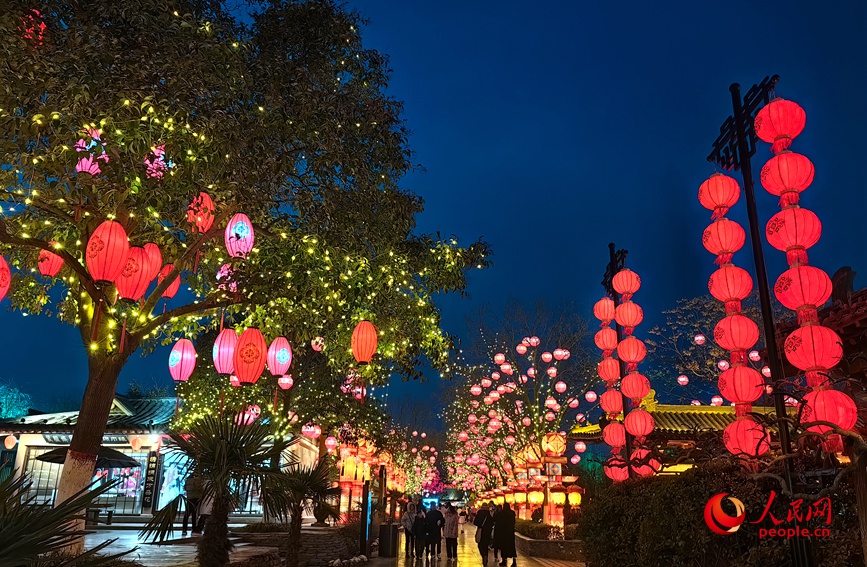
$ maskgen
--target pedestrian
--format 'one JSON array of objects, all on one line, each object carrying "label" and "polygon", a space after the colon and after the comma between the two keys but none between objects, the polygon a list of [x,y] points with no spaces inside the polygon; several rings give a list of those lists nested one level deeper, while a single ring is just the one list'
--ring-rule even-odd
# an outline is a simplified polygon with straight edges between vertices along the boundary
[{"label": "pedestrian", "polygon": [[401,518],[401,524],[404,530],[405,544],[405,557],[412,557],[415,555],[414,550],[415,543],[413,533],[413,525],[416,513],[415,504],[411,501],[406,504],[404,512]]},{"label": "pedestrian", "polygon": [[486,504],[482,504],[475,515],[473,524],[477,527],[475,538],[482,560],[482,566],[487,567],[489,550],[494,523],[493,518]]},{"label": "pedestrian", "polygon": [[491,546],[493,550],[493,555],[495,563],[499,563],[499,556],[500,556],[497,538],[496,539],[497,528],[495,519],[501,508],[497,504],[493,504],[490,510],[490,514],[494,520],[494,525],[492,531],[491,542]]},{"label": "pedestrian", "polygon": [[466,524],[467,518],[467,512],[465,508],[460,508],[459,511],[459,520],[460,532],[464,534],[464,525]]},{"label": "pedestrian", "polygon": [[184,484],[185,496],[185,508],[182,526],[182,536],[186,536],[188,524],[191,518],[192,522],[191,524],[193,534],[201,533],[199,526],[199,508],[203,494],[203,486],[201,477],[196,473],[187,477]]},{"label": "pedestrian", "polygon": [[427,528],[425,508],[420,501],[416,508],[416,512],[412,527],[412,532],[415,543],[415,551],[416,559],[420,561],[423,557],[425,553],[427,545]]},{"label": "pedestrian", "polygon": [[213,503],[213,495],[209,494],[206,485],[202,500],[199,506],[199,517],[198,532],[193,532],[201,534],[205,530],[206,524],[212,513]]},{"label": "pedestrian", "polygon": [[511,509],[509,503],[504,503],[501,510],[497,512],[494,516],[495,529],[493,537],[495,548],[499,549],[501,558],[500,567],[505,567],[508,558],[512,558],[512,567],[516,567],[516,560],[515,529],[516,515]]},{"label": "pedestrian", "polygon": [[447,560],[457,560],[457,548],[459,525],[459,517],[455,508],[451,504],[447,504],[444,519],[444,524],[443,533],[446,543]]},{"label": "pedestrian", "polygon": [[441,559],[442,530],[445,520],[444,516],[437,508],[432,506],[426,517],[427,533],[428,555],[432,558]]}]

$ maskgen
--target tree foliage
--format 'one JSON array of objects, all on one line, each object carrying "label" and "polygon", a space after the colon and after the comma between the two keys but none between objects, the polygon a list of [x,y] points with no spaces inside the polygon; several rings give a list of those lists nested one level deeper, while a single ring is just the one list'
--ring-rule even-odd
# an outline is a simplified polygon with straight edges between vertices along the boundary
[{"label": "tree foliage", "polygon": [[28,411],[33,405],[32,397],[28,394],[23,392],[11,384],[0,384],[0,419],[18,418],[27,415]]}]

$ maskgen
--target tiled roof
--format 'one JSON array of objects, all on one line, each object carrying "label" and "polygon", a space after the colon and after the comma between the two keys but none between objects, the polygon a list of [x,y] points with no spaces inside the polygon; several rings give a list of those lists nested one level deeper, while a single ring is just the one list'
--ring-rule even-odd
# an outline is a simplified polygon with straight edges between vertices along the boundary
[{"label": "tiled roof", "polygon": [[[176,409],[176,398],[129,398],[117,395],[114,400],[106,427],[106,432],[127,433],[148,433],[154,431],[164,431],[173,417]],[[72,411],[49,414],[37,414],[11,420],[0,421],[0,432],[29,432],[33,433],[50,432],[71,432],[77,422],[79,411]]]}]

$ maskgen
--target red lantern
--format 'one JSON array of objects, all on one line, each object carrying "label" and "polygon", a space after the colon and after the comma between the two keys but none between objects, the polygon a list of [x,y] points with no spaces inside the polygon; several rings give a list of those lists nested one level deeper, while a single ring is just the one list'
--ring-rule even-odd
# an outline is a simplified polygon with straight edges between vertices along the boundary
[{"label": "red lantern", "polygon": [[249,218],[241,212],[232,217],[226,227],[224,239],[227,250],[231,257],[244,258],[252,251],[254,244],[255,236],[253,226]]},{"label": "red lantern", "polygon": [[736,366],[722,372],[718,380],[718,386],[721,394],[729,401],[735,403],[750,403],[758,399],[764,392],[765,383],[763,377],[754,369],[748,366]]},{"label": "red lantern", "polygon": [[805,156],[796,153],[785,151],[769,160],[761,170],[761,182],[763,186],[769,193],[781,197],[779,206],[784,207],[798,204],[799,194],[809,187],[814,178],[814,167],[811,161]]},{"label": "red lantern", "polygon": [[145,270],[147,266],[148,256],[144,248],[135,246],[130,247],[129,254],[125,267],[119,276],[115,281],[119,299],[129,300],[135,302],[140,300],[144,295],[147,290],[150,280]]},{"label": "red lantern", "polygon": [[[168,286],[165,290],[162,295],[163,298],[173,298],[176,294],[179,288],[181,282],[179,274]],[[174,268],[173,264],[166,264],[159,273],[158,280],[158,285],[171,273]]]},{"label": "red lantern", "polygon": [[628,300],[640,289],[641,283],[640,277],[634,272],[627,268],[623,268],[613,277],[612,284],[615,290],[622,295],[624,302]]},{"label": "red lantern", "polygon": [[255,384],[264,371],[267,355],[267,344],[262,334],[257,328],[248,328],[242,332],[237,342],[233,356],[234,371],[240,384]]},{"label": "red lantern", "polygon": [[631,301],[626,301],[616,307],[615,314],[615,321],[624,328],[624,334],[631,335],[634,328],[640,324],[643,320],[643,311],[640,306]]},{"label": "red lantern", "polygon": [[475,396],[477,396],[481,395],[482,391],[482,389],[480,385],[473,385],[470,389],[471,394]]},{"label": "red lantern", "polygon": [[713,211],[712,219],[716,219],[724,216],[730,208],[738,201],[740,193],[740,188],[738,183],[734,178],[718,173],[714,173],[709,179],[702,183],[699,189],[698,198],[702,206],[709,210]]},{"label": "red lantern", "polygon": [[817,243],[821,235],[821,222],[813,212],[799,207],[792,207],[783,210],[771,217],[766,226],[766,234],[768,241],[775,249],[786,252],[788,265],[807,263],[807,255],[805,251]]},{"label": "red lantern", "polygon": [[615,415],[621,413],[623,410],[623,398],[621,392],[613,389],[608,389],[599,397],[600,405],[604,411],[610,415]]},{"label": "red lantern", "polygon": [[723,441],[728,451],[737,456],[757,457],[762,455],[768,451],[770,446],[770,436],[766,428],[749,417],[743,417],[728,425],[723,432]]},{"label": "red lantern", "polygon": [[640,476],[650,476],[656,473],[661,468],[661,463],[656,459],[651,457],[649,449],[641,448],[632,452],[631,457],[631,467],[632,471]]},{"label": "red lantern", "polygon": [[146,271],[147,279],[149,282],[154,280],[158,275],[163,265],[162,253],[157,245],[153,243],[148,243],[144,245],[144,249],[147,255]]},{"label": "red lantern", "polygon": [[608,325],[615,316],[615,306],[614,302],[611,298],[605,297],[595,303],[593,311],[596,318],[602,321],[603,325]]},{"label": "red lantern", "polygon": [[170,373],[174,381],[181,382],[187,381],[195,368],[196,358],[196,353],[193,343],[188,339],[180,339],[173,347],[169,357],[169,367]]},{"label": "red lantern", "polygon": [[[38,259],[38,267],[40,272],[43,276],[53,278],[58,274],[63,265],[63,259],[58,255],[47,250],[41,250]],[[56,242],[53,241],[48,243],[56,247]]]},{"label": "red lantern", "polygon": [[756,323],[744,315],[736,314],[727,316],[718,322],[714,330],[714,338],[719,346],[728,351],[745,351],[753,347],[757,342],[759,338],[759,331]]},{"label": "red lantern", "polygon": [[787,308],[798,312],[798,324],[818,322],[817,309],[829,299],[832,291],[832,282],[826,271],[807,265],[800,265],[783,272],[777,280],[774,289],[777,299]]},{"label": "red lantern", "polygon": [[610,356],[616,348],[618,343],[617,338],[617,334],[615,330],[609,327],[604,327],[595,334],[594,341],[597,347],[603,351],[603,356]]},{"label": "red lantern", "polygon": [[368,364],[371,360],[376,351],[378,339],[377,338],[377,331],[374,325],[366,320],[362,320],[354,329],[351,340],[351,347],[355,358],[358,364]]},{"label": "red lantern", "polygon": [[620,379],[620,365],[618,360],[611,358],[605,358],[598,364],[597,369],[598,375],[607,383],[611,384]]},{"label": "red lantern", "polygon": [[198,232],[205,233],[213,226],[215,207],[213,201],[209,195],[204,192],[200,192],[192,201],[187,209],[187,218],[189,223],[193,224]]},{"label": "red lantern", "polygon": [[4,257],[0,256],[0,301],[4,298],[10,286],[11,282],[11,275],[10,270],[6,261]]},{"label": "red lantern", "polygon": [[842,358],[843,351],[840,337],[832,329],[818,325],[809,325],[797,329],[788,336],[784,344],[786,358],[792,365],[804,371],[822,371],[836,366]]},{"label": "red lantern", "polygon": [[286,338],[281,336],[274,339],[269,347],[267,355],[267,362],[268,368],[272,375],[277,376],[286,375],[293,360],[293,355],[291,346],[289,342]]},{"label": "red lantern", "polygon": [[719,218],[704,231],[702,237],[702,241],[705,248],[711,253],[717,256],[716,264],[722,265],[730,263],[733,254],[742,248],[745,242],[745,233],[742,227],[737,223],[726,218]]},{"label": "red lantern", "polygon": [[720,268],[710,276],[707,287],[714,298],[725,303],[727,313],[732,314],[740,311],[741,301],[750,295],[753,285],[752,278],[746,270],[732,265],[727,265]]},{"label": "red lantern", "polygon": [[121,224],[117,221],[107,220],[99,225],[88,241],[85,257],[87,269],[97,284],[104,285],[114,282],[124,269],[129,253],[130,246],[127,235]]},{"label": "red lantern", "polygon": [[650,413],[643,409],[632,409],[624,420],[625,430],[635,437],[640,439],[645,437],[651,433],[654,429],[654,420]]},{"label": "red lantern", "polygon": [[608,478],[615,482],[621,482],[627,480],[629,477],[629,471],[626,462],[622,457],[616,456],[612,456],[607,460],[605,465],[603,466],[604,472]]},{"label": "red lantern", "polygon": [[[858,415],[857,408],[853,400],[845,393],[831,389],[819,389],[807,393],[804,397],[804,405],[802,413],[802,423],[807,424],[814,422],[821,421],[832,423],[845,430],[852,430],[855,426]],[[815,425],[808,428],[808,431],[823,433],[831,431],[830,427],[823,425]]]},{"label": "red lantern", "polygon": [[765,105],[758,113],[754,122],[755,133],[762,140],[772,144],[772,151],[777,154],[791,146],[791,141],[802,132],[805,126],[806,118],[805,111],[798,104],[778,97]]},{"label": "red lantern", "polygon": [[646,348],[643,342],[633,336],[629,336],[622,340],[617,347],[617,352],[620,359],[630,365],[636,365],[644,359],[646,355]]},{"label": "red lantern", "polygon": [[623,447],[626,443],[626,430],[623,424],[615,421],[608,424],[603,430],[603,439],[605,443],[613,447]]},{"label": "red lantern", "polygon": [[234,329],[223,329],[218,335],[213,346],[212,354],[215,367],[218,373],[222,375],[229,375],[233,373],[234,369],[234,351],[238,341],[238,335]]},{"label": "red lantern", "polygon": [[637,372],[631,372],[624,377],[621,381],[620,390],[624,396],[637,402],[641,400],[649,394],[650,390],[650,383],[646,376]]}]

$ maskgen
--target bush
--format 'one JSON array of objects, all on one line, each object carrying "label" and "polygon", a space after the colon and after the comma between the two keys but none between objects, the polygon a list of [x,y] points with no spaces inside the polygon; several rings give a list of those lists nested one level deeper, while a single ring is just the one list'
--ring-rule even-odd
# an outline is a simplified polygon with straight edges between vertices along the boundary
[{"label": "bush", "polygon": [[578,539],[578,524],[568,524],[564,526],[564,538],[567,540],[573,540]]},{"label": "bush", "polygon": [[251,533],[265,533],[288,532],[289,528],[288,524],[282,523],[277,523],[259,522],[257,523],[249,524],[233,530],[234,532]]},{"label": "bush", "polygon": [[[748,523],[760,518],[774,485],[754,481],[740,466],[726,462],[703,464],[678,476],[642,479],[611,486],[585,505],[576,534],[582,541],[588,563],[595,565],[642,565],[648,567],[719,567],[733,565],[748,567],[788,564],[788,545],[785,540],[758,539],[758,525]],[[851,488],[846,487],[832,497],[834,516],[831,526],[831,537],[812,540],[818,567],[845,567],[862,563],[857,515]],[[711,533],[703,519],[704,508],[710,496],[726,491],[744,502],[748,519],[735,534],[722,536]],[[771,513],[777,518],[786,518],[787,504],[778,495]]]},{"label": "bush", "polygon": [[516,519],[515,531],[531,539],[536,539],[547,540],[552,526],[547,524],[539,523],[529,520]]}]

